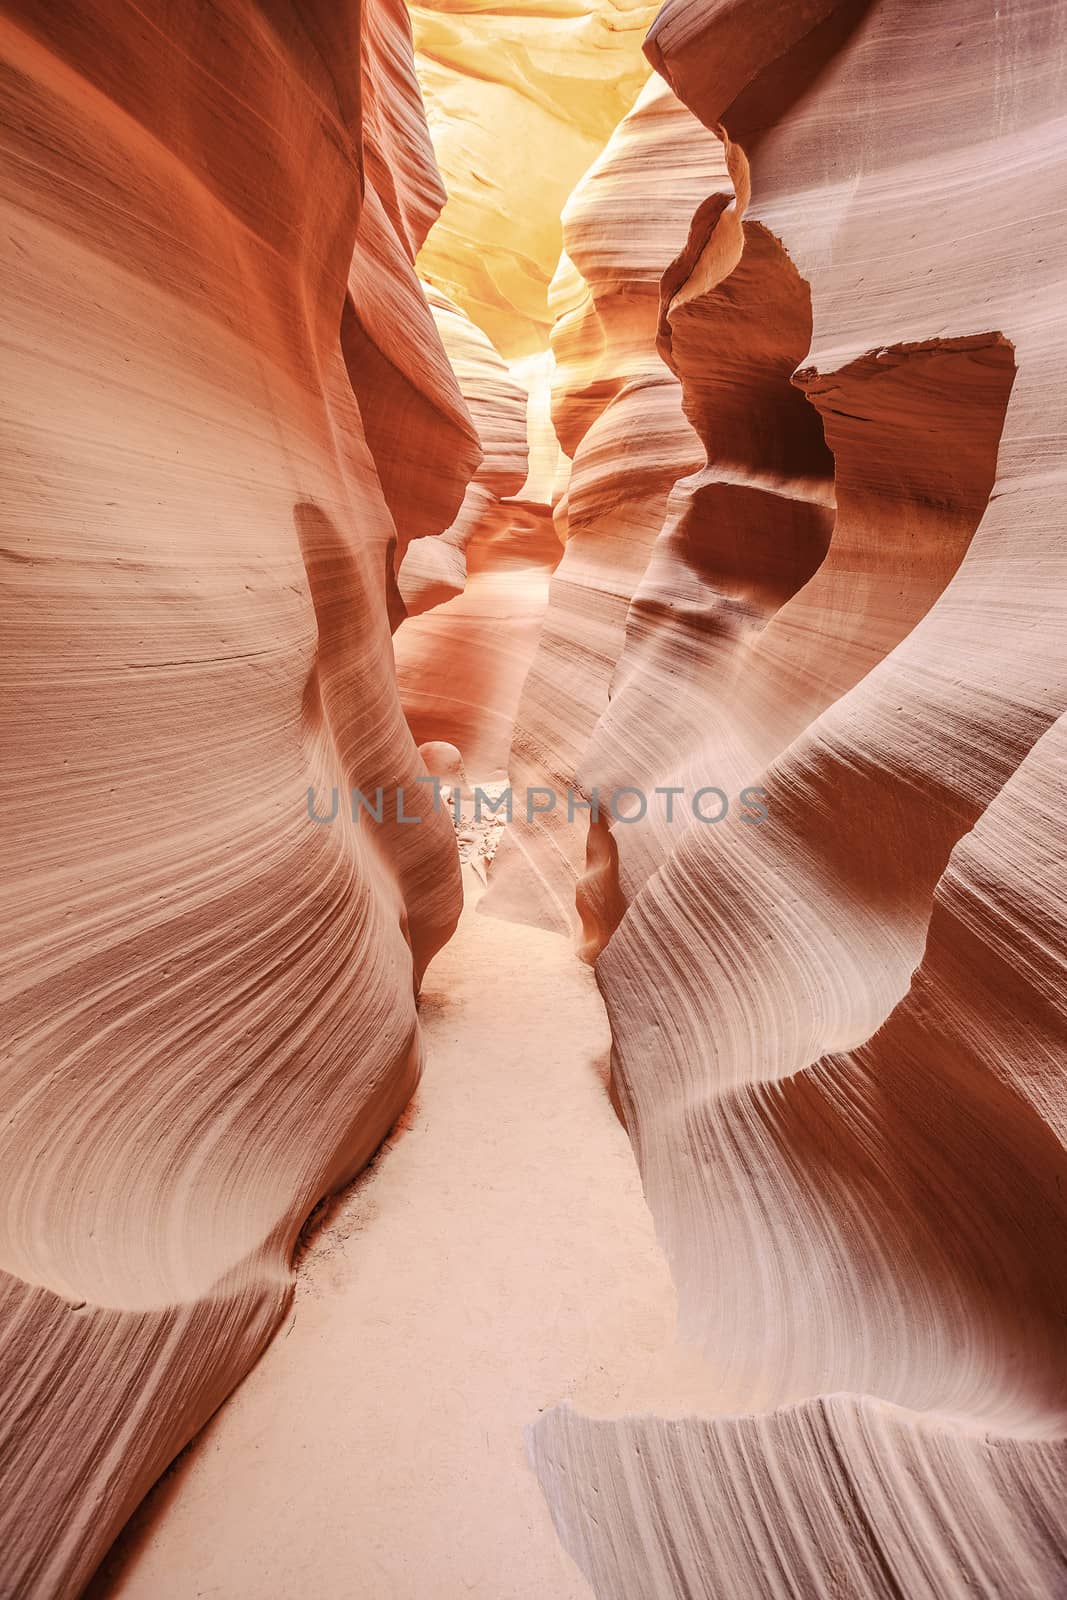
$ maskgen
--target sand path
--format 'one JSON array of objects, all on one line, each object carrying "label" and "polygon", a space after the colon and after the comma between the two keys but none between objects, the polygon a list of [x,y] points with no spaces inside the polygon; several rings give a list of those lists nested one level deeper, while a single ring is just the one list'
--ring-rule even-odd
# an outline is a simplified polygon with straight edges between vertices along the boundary
[{"label": "sand path", "polygon": [[291,1316],[258,1365],[150,1498],[94,1586],[94,1594],[133,1600],[290,1600],[302,1594],[321,1600],[576,1600],[592,1593],[557,1541],[524,1449],[523,1426],[564,1397],[602,1414],[656,1404],[678,1389],[673,1289],[645,1207],[630,1146],[605,1092],[609,1032],[592,975],[559,937],[476,914],[472,873],[459,932],[430,967],[421,1004],[429,1062],[415,1101],[373,1166],[334,1208],[303,1257]]}]

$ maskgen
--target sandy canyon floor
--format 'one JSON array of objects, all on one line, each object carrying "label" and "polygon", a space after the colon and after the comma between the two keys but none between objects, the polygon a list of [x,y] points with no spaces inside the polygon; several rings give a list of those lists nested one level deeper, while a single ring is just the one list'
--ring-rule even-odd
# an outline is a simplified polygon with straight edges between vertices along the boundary
[{"label": "sandy canyon floor", "polygon": [[103,1569],[91,1594],[133,1600],[272,1600],[303,1593],[325,1600],[453,1600],[465,1594],[502,1600],[577,1600],[593,1592],[560,1546],[524,1447],[524,1426],[564,1398],[593,1413],[699,1408],[701,1367],[674,1347],[675,1296],[641,1191],[632,1150],[607,1096],[609,1034],[592,973],[557,936],[477,914],[481,883],[467,868],[465,909],[457,934],[431,965],[420,1004],[428,1061],[416,1098],[369,1170],[325,1212],[300,1261],[296,1297],[286,1325],[243,1384],[158,1486]]}]

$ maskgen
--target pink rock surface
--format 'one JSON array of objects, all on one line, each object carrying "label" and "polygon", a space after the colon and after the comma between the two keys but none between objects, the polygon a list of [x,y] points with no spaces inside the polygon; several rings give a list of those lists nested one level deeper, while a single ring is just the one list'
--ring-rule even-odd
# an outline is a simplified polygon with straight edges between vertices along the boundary
[{"label": "pink rock surface", "polygon": [[[395,544],[455,517],[479,448],[414,275],[412,256],[441,199],[415,87],[405,11],[387,0],[356,11],[336,3],[62,7],[25,0],[0,25],[4,64],[4,295],[8,333],[3,461],[5,1059],[0,1133],[3,1473],[0,1587],[16,1596],[76,1594],[138,1498],[251,1364],[290,1300],[290,1247],[311,1206],[365,1162],[409,1096],[421,1063],[413,992],[425,963],[454,927],[461,897],[453,831],[412,781],[422,769],[396,694],[388,626]],[[330,785],[408,789],[424,825],[367,830],[308,820],[307,789],[328,814]],[[411,455],[404,470],[383,445],[401,436]]]},{"label": "pink rock surface", "polygon": [[[519,800],[482,908],[581,939],[612,1027],[610,1076],[592,979],[547,932],[467,918],[424,1008],[444,1071],[393,1160],[318,1258],[343,1284],[349,1322],[307,1278],[316,1318],[223,1416],[242,1470],[201,1448],[172,1543],[128,1544],[111,1577],[132,1594],[307,1588],[501,1600],[517,1548],[516,1595],[633,1600],[1057,1600],[1067,1585],[1067,1152],[1065,384],[1062,181],[1067,10],[1050,0],[667,0],[638,59],[648,5],[564,0],[517,14],[472,0],[416,7],[422,82],[450,192],[445,205],[400,0],[221,0],[218,5],[10,0],[1,25],[6,385],[0,435],[4,738],[0,1115],[0,1594],[75,1597],[141,1496],[253,1365],[292,1300],[292,1249],[313,1206],[360,1171],[409,1101],[423,1062],[416,998],[427,963],[455,931],[461,887],[453,825],[418,778],[465,783],[509,771]],[[380,1478],[406,1497],[347,1560]],[[327,1437],[357,1462],[357,1500],[313,1446]],[[349,789],[385,800],[380,825],[350,815]],[[287,1446],[299,1434],[310,1470],[289,1496]],[[523,820],[527,787],[556,790],[553,813]],[[608,1105],[609,1091],[632,1142],[650,1219]],[[619,787],[646,795],[643,815],[607,809]],[[697,790],[726,802],[721,823],[693,812]],[[253,1449],[271,1439],[264,1500]]]},{"label": "pink rock surface", "polygon": [[550,577],[562,554],[547,505],[516,500],[491,505],[466,546],[464,591],[443,604],[403,623],[395,637],[397,675],[404,709],[416,741],[442,739],[457,744],[473,781],[506,773],[519,698],[541,633]]},{"label": "pink rock surface", "polygon": [[659,348],[678,376],[708,464],[677,490],[630,610],[606,711],[574,766],[584,783],[763,788],[767,822],[625,822],[594,835],[581,900],[613,1031],[615,1084],[679,1292],[681,1326],[719,1376],[703,1419],[595,1423],[564,1411],[539,1422],[530,1444],[561,1534],[601,1596],[1058,1594],[1067,1560],[1056,1502],[1065,1459],[1063,1087],[1065,951],[1059,912],[1065,674],[1063,487],[1047,443],[1064,428],[1063,355],[1046,313],[1063,295],[1054,195],[1063,87],[1051,65],[1064,20],[1054,6],[669,4],[651,30],[648,53],[683,100],[729,137],[732,186],[697,209],[686,249],[664,279]]},{"label": "pink rock surface", "polygon": [[455,519],[440,535],[419,539],[407,549],[398,577],[408,616],[393,640],[403,710],[417,742],[444,740],[457,745],[474,780],[504,773],[507,769],[517,703],[538,639],[547,600],[547,582],[562,553],[547,505],[530,479],[527,422],[530,395],[481,330],[439,291],[427,286],[427,298],[482,448],[482,458]]},{"label": "pink rock surface", "polygon": [[[565,252],[552,292],[559,314],[553,336],[555,360],[553,419],[560,443],[574,465],[555,516],[567,548],[553,580],[542,634],[518,709],[510,770],[516,791],[545,786],[563,796],[570,786],[583,791],[583,753],[607,703],[613,668],[623,644],[629,602],[647,565],[672,486],[679,477],[695,469],[701,457],[699,441],[682,413],[680,385],[656,352],[660,277],[686,239],[691,214],[710,187],[726,179],[722,146],[658,79],[649,84],[570,199],[564,215]],[[528,820],[521,809],[496,858],[486,905],[491,912],[563,931],[576,926],[575,886],[584,862],[587,822],[561,798],[554,810]]]},{"label": "pink rock surface", "polygon": [[472,539],[491,522],[500,522],[499,501],[520,493],[528,475],[527,414],[528,394],[514,378],[489,339],[452,301],[430,285],[423,285],[426,299],[450,368],[458,384],[480,447],[482,457],[453,522],[407,547],[399,573],[399,584],[408,619],[461,595],[467,582],[466,550]]}]

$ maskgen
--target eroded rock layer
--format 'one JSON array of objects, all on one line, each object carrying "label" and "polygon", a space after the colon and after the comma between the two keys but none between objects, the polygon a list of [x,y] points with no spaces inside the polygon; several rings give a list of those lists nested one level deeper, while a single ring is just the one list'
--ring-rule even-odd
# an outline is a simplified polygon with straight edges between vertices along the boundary
[{"label": "eroded rock layer", "polygon": [[[218,5],[10,0],[1,25],[5,336],[2,502],[4,1059],[0,1067],[0,1592],[73,1597],[145,1489],[248,1369],[289,1303],[291,1246],[315,1200],[359,1170],[409,1098],[422,1059],[414,993],[457,918],[460,879],[451,825],[433,809],[416,740],[448,780],[510,772],[520,810],[495,860],[487,910],[581,936],[612,1021],[612,1079],[705,1388],[693,1413],[593,1419],[559,1406],[529,1429],[529,1452],[561,1539],[602,1600],[1058,1598],[1067,1584],[1067,1268],[1065,814],[1067,702],[1062,206],[1065,10],[1047,0],[667,0],[666,7],[560,0],[523,12],[462,0],[415,7],[418,69],[449,194],[445,205],[399,0],[221,0]],[[384,802],[378,824],[350,814],[352,788]],[[543,404],[552,324],[554,440]],[[526,821],[529,788],[556,802]]]},{"label": "eroded rock layer", "polygon": [[[293,1238],[315,1201],[361,1166],[407,1100],[421,1063],[413,991],[458,916],[459,880],[452,829],[413,780],[423,771],[397,701],[388,625],[401,614],[393,567],[403,544],[454,519],[480,449],[414,274],[413,257],[442,199],[415,85],[406,12],[391,0],[349,4],[54,4],[17,0],[2,22],[5,358],[3,542],[4,1095],[0,1142],[0,1476],[0,1587],[7,1596],[75,1594],[144,1490],[247,1369],[286,1307]],[[386,793],[384,823],[372,831],[348,821],[346,790]],[[307,790],[327,817],[334,785],[342,798],[329,826],[309,820]],[[389,820],[398,784],[421,827]]]},{"label": "eroded rock layer", "polygon": [[650,71],[640,47],[657,9],[653,0],[551,0],[528,7],[473,0],[428,0],[411,6],[419,79],[449,200],[419,260],[423,274],[460,304],[508,360],[544,350],[553,321],[546,297],[561,248],[560,214],[580,175],[597,159],[619,119],[628,111]]},{"label": "eroded rock layer", "polygon": [[[622,646],[629,603],[646,568],[672,486],[702,460],[699,440],[683,414],[681,385],[656,352],[660,277],[685,242],[693,211],[712,186],[727,179],[721,144],[658,79],[651,81],[569,201],[564,216],[565,253],[552,289],[559,316],[551,341],[555,358],[553,421],[563,449],[574,465],[554,515],[567,546],[553,581],[540,642],[518,708],[510,773],[518,794],[541,787],[560,797],[550,812],[520,810],[498,856],[486,905],[494,912],[565,932],[576,924],[575,886],[584,861],[587,813],[581,810],[583,754],[606,703],[613,669]],[[569,787],[576,789],[572,806],[564,797]]]},{"label": "eroded rock layer", "polygon": [[428,286],[426,296],[481,444],[482,458],[455,520],[440,534],[419,539],[408,547],[398,577],[408,616],[394,638],[398,683],[405,714],[417,743],[444,741],[460,749],[468,774],[475,779],[506,773],[517,703],[538,638],[547,599],[547,581],[561,555],[544,487],[531,475],[527,434],[528,390],[510,371],[486,334],[440,292]]},{"label": "eroded rock layer", "polygon": [[[703,1350],[716,1383],[701,1420],[594,1422],[563,1410],[538,1422],[530,1446],[561,1534],[601,1596],[1059,1595],[1067,1568],[1063,1526],[1067,1280],[1063,1265],[1065,976],[1062,763],[1067,698],[1063,347],[1047,313],[1064,298],[1055,192],[1063,145],[1063,9],[1043,4],[749,4],[669,0],[649,35],[652,61],[707,128],[724,128],[731,183],[705,193],[662,284],[658,340],[707,461],[674,489],[608,664],[609,705],[578,749],[564,718],[551,746],[583,789],[676,787],[680,803],[593,828],[579,902],[613,1028],[615,1086],[679,1291],[682,1333]],[[534,664],[550,678],[594,633],[603,599],[591,594],[555,654]],[[688,800],[700,788],[728,802],[721,824],[698,821]],[[577,848],[572,834],[563,852],[531,842],[546,877]],[[574,504],[594,475],[576,452],[568,499]]]}]

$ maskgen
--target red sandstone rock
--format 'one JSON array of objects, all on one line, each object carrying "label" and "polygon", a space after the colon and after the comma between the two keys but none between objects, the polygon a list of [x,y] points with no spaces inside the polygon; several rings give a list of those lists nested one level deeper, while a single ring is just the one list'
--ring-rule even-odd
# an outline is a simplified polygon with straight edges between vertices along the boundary
[{"label": "red sandstone rock", "polygon": [[673,484],[700,463],[700,444],[681,410],[681,388],[656,351],[660,277],[685,241],[692,212],[709,189],[726,178],[721,143],[657,80],[650,83],[570,200],[564,216],[565,255],[553,289],[559,316],[552,339],[556,362],[553,417],[563,450],[573,459],[568,488],[555,513],[567,546],[552,584],[541,639],[519,705],[510,768],[516,790],[545,786],[561,796],[554,810],[527,823],[524,810],[503,842],[494,865],[486,906],[495,913],[562,930],[576,925],[575,886],[584,861],[587,826],[581,811],[567,813],[566,789],[584,789],[583,756],[607,697],[627,624],[627,608],[647,566]]},{"label": "red sandstone rock", "polygon": [[[1067,775],[1061,224],[1063,8],[1040,0],[667,0],[647,44],[658,72],[567,203],[552,302],[558,460],[535,392],[559,201],[641,81],[632,50],[645,5],[525,15],[420,7],[424,77],[455,186],[446,225],[419,262],[465,309],[421,287],[413,264],[443,201],[397,2],[150,6],[18,0],[1,26],[8,357],[3,453],[5,1062],[0,1077],[0,1588],[14,1596],[75,1596],[147,1487],[249,1368],[289,1304],[292,1245],[315,1201],[359,1170],[410,1097],[422,1056],[413,996],[427,961],[454,929],[460,889],[452,823],[417,778],[510,771],[516,789],[675,791],[674,816],[520,819],[498,852],[488,905],[514,919],[581,932],[612,1022],[612,1086],[678,1292],[682,1336],[704,1355],[698,1404],[617,1418],[549,1408],[529,1431],[529,1452],[561,1539],[601,1600],[1059,1596],[1067,1569],[1061,1486],[1066,1460],[1064,779]],[[500,170],[537,186],[530,204],[479,168],[502,128],[521,127]],[[649,1259],[636,1248],[618,1302],[637,1309]],[[550,1186],[537,1139],[500,1143]],[[384,801],[382,823],[351,819],[349,788]],[[721,824],[694,815],[699,790],[728,801]],[[533,1013],[511,1067],[528,1068]]]},{"label": "red sandstone rock", "polygon": [[407,550],[398,578],[408,614],[394,641],[398,682],[405,713],[417,742],[444,740],[458,745],[473,778],[486,778],[507,770],[517,703],[538,638],[546,604],[548,579],[562,552],[545,501],[535,498],[540,486],[528,481],[527,390],[511,373],[487,336],[440,292],[428,286],[426,294],[484,453],[456,519],[438,536],[420,539]]},{"label": "red sandstone rock", "polygon": [[[64,7],[24,0],[3,20],[6,387],[4,581],[4,1117],[0,1126],[3,1472],[0,1588],[18,1597],[76,1594],[139,1497],[250,1365],[287,1307],[292,1242],[313,1204],[365,1162],[409,1096],[421,1064],[413,992],[426,961],[455,925],[460,888],[453,829],[413,780],[422,769],[396,697],[387,618],[395,543],[443,527],[457,512],[479,449],[410,263],[441,198],[412,73],[406,13],[389,0],[356,11],[339,3]],[[423,826],[356,828],[345,818],[344,791],[404,785]],[[339,817],[330,827],[308,820],[307,789],[327,815],[332,784],[343,791]]]},{"label": "red sandstone rock", "polygon": [[1063,23],[1055,7],[670,3],[650,33],[650,57],[709,127],[725,126],[736,198],[709,195],[664,286],[660,338],[708,463],[677,491],[631,608],[606,711],[574,766],[584,782],[763,788],[768,821],[620,823],[594,837],[581,902],[613,1028],[615,1083],[679,1291],[681,1324],[720,1377],[705,1418],[597,1423],[563,1412],[538,1423],[531,1446],[562,1536],[600,1595],[1056,1595],[1067,1561],[1054,1488],[1064,1470],[1064,1178],[1062,1092],[1051,1063],[1064,1044],[1066,950],[1055,912],[1064,693],[1062,496],[1039,443],[1063,427],[1062,357],[1044,313],[1063,291],[1052,209],[1060,100],[1049,62]]}]

